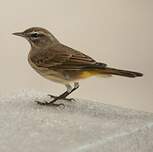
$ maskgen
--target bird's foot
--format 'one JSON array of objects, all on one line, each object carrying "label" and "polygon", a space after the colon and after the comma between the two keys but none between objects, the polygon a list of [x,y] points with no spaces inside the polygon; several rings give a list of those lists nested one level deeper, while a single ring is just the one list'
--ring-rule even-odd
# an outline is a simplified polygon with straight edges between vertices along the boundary
[{"label": "bird's foot", "polygon": [[63,100],[71,102],[76,101],[74,98],[69,98],[56,96],[48,94],[49,97],[52,98],[54,99],[52,100]]},{"label": "bird's foot", "polygon": [[45,106],[53,106],[57,107],[61,106],[65,107],[66,106],[62,103],[60,103],[58,104],[51,101],[52,102],[48,102],[44,101],[46,102],[35,101],[37,104]]},{"label": "bird's foot", "polygon": [[62,100],[69,101],[69,102],[76,101],[76,100],[72,98],[68,98],[60,96],[56,96],[48,94],[49,97],[52,98],[53,98],[53,100],[49,102],[45,101],[46,102],[35,101],[37,104],[47,106],[53,106],[57,107],[61,106],[65,107],[66,106],[62,103],[54,103],[58,100]]}]

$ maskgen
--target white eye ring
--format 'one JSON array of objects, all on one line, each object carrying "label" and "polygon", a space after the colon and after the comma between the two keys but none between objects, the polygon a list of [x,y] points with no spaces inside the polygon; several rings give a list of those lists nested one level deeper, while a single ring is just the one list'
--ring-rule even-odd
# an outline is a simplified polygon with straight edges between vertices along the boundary
[{"label": "white eye ring", "polygon": [[35,32],[33,32],[32,34],[31,32],[31,37],[34,38],[38,38],[39,37],[39,33]]}]

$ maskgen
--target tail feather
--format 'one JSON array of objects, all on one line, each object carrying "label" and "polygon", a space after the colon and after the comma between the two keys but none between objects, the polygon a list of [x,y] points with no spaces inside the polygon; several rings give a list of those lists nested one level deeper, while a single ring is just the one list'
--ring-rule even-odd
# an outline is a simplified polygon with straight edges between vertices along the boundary
[{"label": "tail feather", "polygon": [[89,66],[85,66],[84,69],[88,70],[95,71],[99,74],[110,75],[117,75],[127,77],[133,78],[137,77],[141,77],[144,75],[141,73],[132,71],[126,70],[117,69],[109,67],[107,67],[107,65],[103,63],[97,62],[98,63]]},{"label": "tail feather", "polygon": [[143,74],[138,72],[131,71],[125,70],[116,69],[114,68],[106,67],[105,69],[101,69],[101,73],[109,74],[122,76],[134,78],[136,77],[140,77],[144,75]]}]

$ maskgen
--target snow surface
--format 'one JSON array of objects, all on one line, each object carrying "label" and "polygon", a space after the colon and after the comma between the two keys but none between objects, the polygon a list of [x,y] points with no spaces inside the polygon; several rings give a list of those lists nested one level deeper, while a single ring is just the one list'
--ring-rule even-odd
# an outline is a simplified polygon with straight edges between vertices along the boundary
[{"label": "snow surface", "polygon": [[35,103],[34,100],[38,100],[43,101],[49,99],[46,95],[47,94],[34,91],[21,91],[16,94],[12,96],[2,97],[0,99],[0,152],[153,152],[153,114],[126,109],[100,103],[78,99],[77,102],[65,102],[66,105],[65,108],[61,107],[54,107],[42,106]]}]

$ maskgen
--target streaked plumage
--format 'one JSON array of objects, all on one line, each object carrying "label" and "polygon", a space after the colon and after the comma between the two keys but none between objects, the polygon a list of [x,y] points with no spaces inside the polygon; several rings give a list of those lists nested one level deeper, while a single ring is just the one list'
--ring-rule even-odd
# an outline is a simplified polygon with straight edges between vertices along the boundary
[{"label": "streaked plumage", "polygon": [[[81,52],[73,49],[67,46],[60,43],[48,30],[41,28],[37,27],[33,27],[28,29],[23,32],[13,34],[24,37],[29,41],[31,45],[31,49],[28,56],[28,60],[30,64],[39,74],[48,79],[59,83],[65,84],[67,88],[67,91],[58,97],[56,98],[51,102],[48,104],[52,104],[58,99],[64,98],[72,92],[77,88],[78,88],[78,81],[85,78],[96,75],[105,75],[107,76],[116,75],[128,77],[132,77],[132,78],[141,76],[144,74],[140,73],[131,71],[117,69],[108,67],[105,63],[96,62],[95,60]],[[74,82],[74,88],[72,88],[70,84],[72,84],[70,83]]]}]

